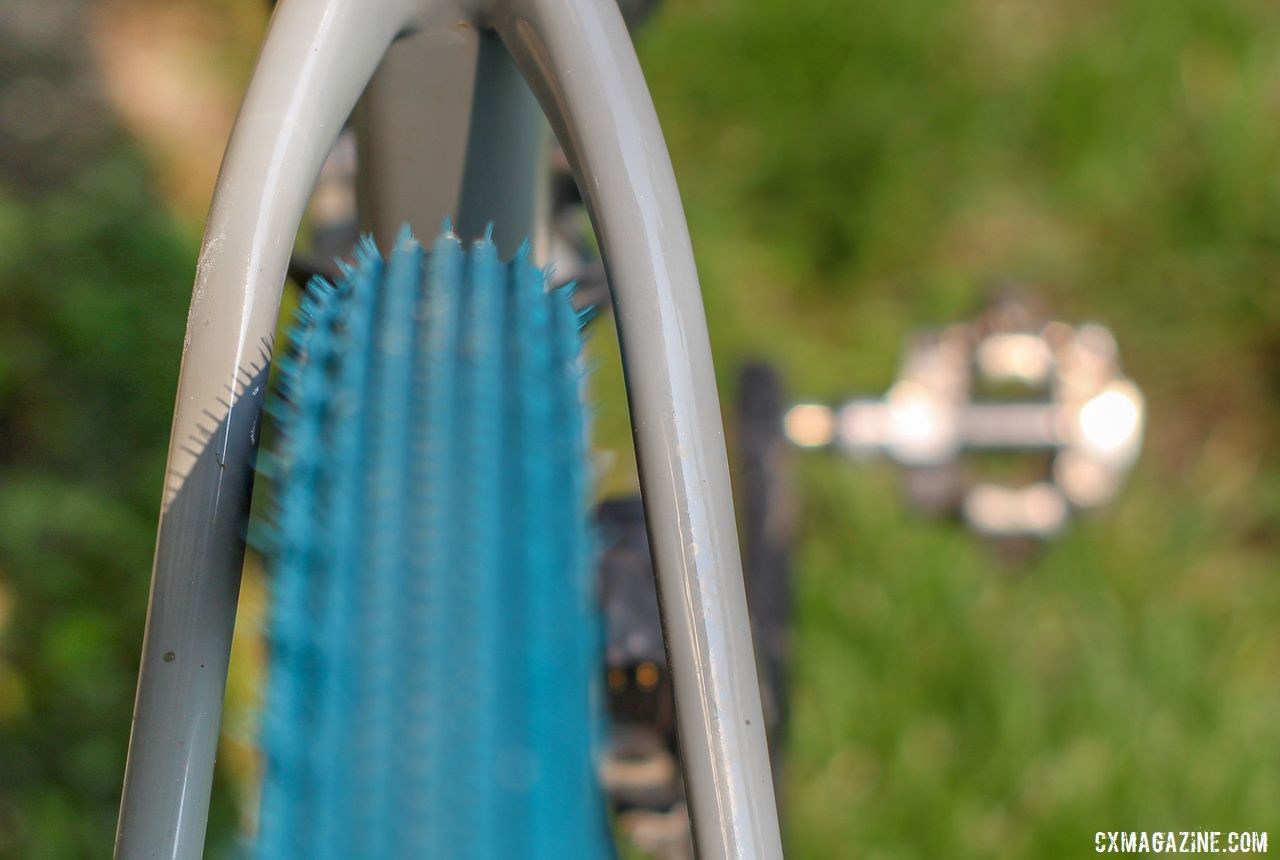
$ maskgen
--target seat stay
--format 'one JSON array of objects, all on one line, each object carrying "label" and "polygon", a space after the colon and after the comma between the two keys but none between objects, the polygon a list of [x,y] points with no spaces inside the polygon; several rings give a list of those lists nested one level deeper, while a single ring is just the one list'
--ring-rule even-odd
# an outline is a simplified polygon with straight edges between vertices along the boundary
[{"label": "seat stay", "polygon": [[649,537],[658,581],[659,603],[674,682],[681,756],[699,858],[781,858],[779,829],[733,508],[725,442],[706,322],[690,239],[672,167],[652,101],[619,8],[613,0],[497,0],[489,16],[530,83],[570,159],[602,247],[618,329]]},{"label": "seat stay", "polygon": [[196,273],[183,350],[140,669],[114,856],[192,860],[203,853],[210,791],[244,551],[244,537],[267,372],[287,263],[310,191],[335,138],[392,40],[415,21],[418,10],[406,0],[286,0],[276,11],[227,147],[211,204]]}]

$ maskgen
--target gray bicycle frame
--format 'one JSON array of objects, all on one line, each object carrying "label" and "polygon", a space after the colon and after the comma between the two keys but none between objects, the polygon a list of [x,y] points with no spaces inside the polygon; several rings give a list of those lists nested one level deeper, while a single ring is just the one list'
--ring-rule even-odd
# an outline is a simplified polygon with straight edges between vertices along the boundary
[{"label": "gray bicycle frame", "polygon": [[464,236],[494,219],[505,254],[523,234],[539,234],[541,127],[534,95],[569,157],[601,244],[612,292],[668,652],[674,678],[681,748],[697,852],[701,858],[776,858],[781,849],[733,511],[724,440],[704,314],[687,227],[662,134],[624,23],[613,0],[284,0],[275,13],[224,157],[201,247],[186,333],[115,854],[119,859],[201,857],[244,548],[244,536],[267,371],[286,267],[311,188],[334,139],[360,98],[360,194],[367,223],[384,249],[404,220],[421,236],[434,235],[443,216],[455,211]]}]

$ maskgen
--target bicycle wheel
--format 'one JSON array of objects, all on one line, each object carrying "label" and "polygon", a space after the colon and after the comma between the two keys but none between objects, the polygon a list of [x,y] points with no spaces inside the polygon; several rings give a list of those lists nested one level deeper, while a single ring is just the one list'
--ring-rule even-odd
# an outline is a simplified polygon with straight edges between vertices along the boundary
[{"label": "bicycle wheel", "polygon": [[388,261],[367,240],[337,286],[313,280],[303,299],[280,370],[281,391],[270,409],[279,429],[272,564],[271,658],[263,742],[265,769],[257,846],[258,858],[526,857],[591,858],[613,854],[595,766],[601,640],[592,580],[584,415],[580,397],[579,323],[566,291],[548,292],[525,247],[505,265],[488,237],[466,249],[447,227],[428,254],[404,231]]}]

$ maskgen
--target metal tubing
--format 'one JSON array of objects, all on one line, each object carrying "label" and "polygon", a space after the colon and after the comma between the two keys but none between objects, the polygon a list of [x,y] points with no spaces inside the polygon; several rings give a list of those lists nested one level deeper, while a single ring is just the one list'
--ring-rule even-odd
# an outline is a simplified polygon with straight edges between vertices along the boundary
[{"label": "metal tubing", "polygon": [[467,12],[442,14],[437,10],[413,33],[393,44],[357,108],[359,210],[364,228],[372,232],[383,250],[390,250],[402,225],[408,223],[419,237],[432,236],[446,216],[454,219],[454,230],[465,239],[480,238],[489,223],[495,224],[493,237],[502,255],[510,258],[524,238],[532,239],[536,260],[545,260],[545,164],[547,131],[541,110],[502,44],[492,32],[482,32]]},{"label": "metal tubing", "polygon": [[601,243],[612,289],[668,651],[675,682],[681,750],[699,857],[708,860],[781,857],[781,846],[731,496],[725,445],[703,307],[687,227],[660,127],[623,20],[613,0],[502,0],[491,12],[493,22],[530,83],[571,159]]},{"label": "metal tubing", "polygon": [[[456,217],[462,191],[479,47],[478,29],[468,15],[456,13],[424,25],[391,46],[361,99],[355,115],[358,161],[358,207],[363,229],[372,232],[380,248],[389,253],[402,225],[408,222],[421,238],[435,235],[445,217]],[[371,10],[380,3],[369,0]]]},{"label": "metal tubing", "polygon": [[356,0],[286,0],[275,14],[225,156],[210,211],[196,275],[181,368],[138,689],[114,856],[192,860],[201,856],[243,552],[243,540],[265,375],[287,262],[307,198],[326,153],[390,42],[412,19],[411,3]]}]

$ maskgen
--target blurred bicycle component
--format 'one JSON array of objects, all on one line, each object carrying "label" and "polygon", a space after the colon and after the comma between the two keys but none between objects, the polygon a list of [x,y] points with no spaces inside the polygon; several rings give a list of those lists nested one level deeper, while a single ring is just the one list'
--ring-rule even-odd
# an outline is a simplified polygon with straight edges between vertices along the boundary
[{"label": "blurred bicycle component", "polygon": [[[1039,322],[1024,300],[1002,300],[971,324],[957,324],[917,334],[905,350],[897,378],[883,398],[856,397],[834,408],[809,402],[793,406],[783,419],[786,435],[794,445],[807,448],[830,447],[854,460],[884,455],[905,468],[909,495],[919,507],[935,512],[957,512],[971,528],[987,536],[1048,538],[1063,530],[1073,511],[1096,508],[1112,500],[1141,449],[1146,404],[1139,389],[1121,370],[1115,338],[1107,328],[1092,323],[1075,326],[1059,321]],[[983,459],[1004,465],[1020,482],[984,477],[973,461]],[[1033,470],[1015,467],[1030,457]]]}]

